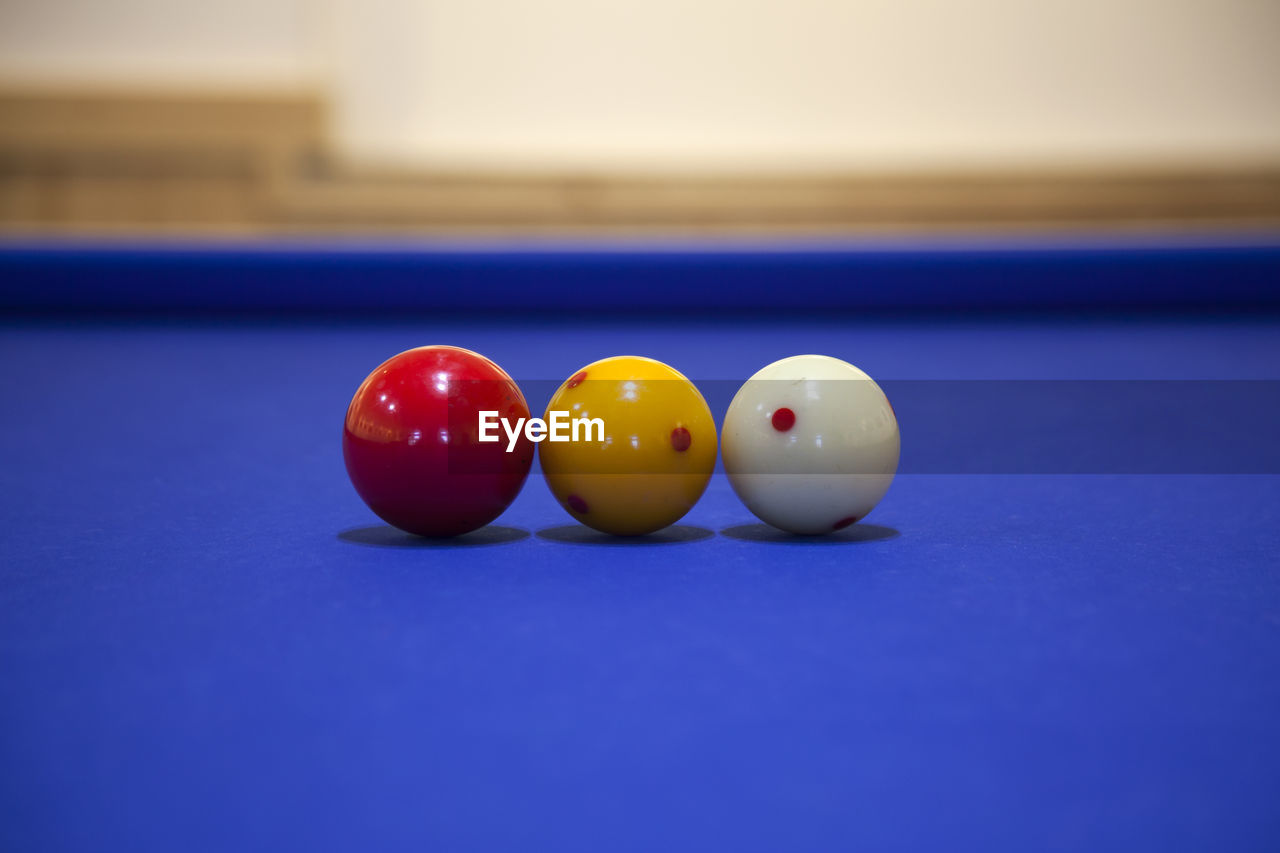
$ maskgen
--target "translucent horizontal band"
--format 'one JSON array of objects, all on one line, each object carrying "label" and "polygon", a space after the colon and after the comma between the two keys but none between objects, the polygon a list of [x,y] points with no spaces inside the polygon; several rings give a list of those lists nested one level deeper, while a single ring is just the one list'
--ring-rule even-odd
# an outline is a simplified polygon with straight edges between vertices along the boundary
[{"label": "translucent horizontal band", "polygon": [[[887,380],[878,382],[896,416],[901,435],[900,474],[1280,474],[1280,380]],[[806,406],[831,406],[848,397],[827,380],[807,381],[797,403],[795,383],[778,383],[777,389],[755,389],[754,397],[775,398],[796,412],[792,431],[803,434]],[[667,397],[657,386],[668,380],[641,381],[626,389],[615,381],[586,379],[577,388],[586,404],[584,413],[596,416],[600,400],[620,399],[642,408]],[[477,424],[461,422],[466,405],[450,405],[450,471],[483,473],[489,462],[462,450]],[[745,383],[736,380],[694,380],[722,431],[729,404]],[[540,417],[563,380],[518,380],[533,417]],[[606,436],[615,442],[662,441],[664,430],[651,428],[648,435],[636,435],[606,417]],[[624,463],[596,460],[602,466],[582,473],[671,473],[664,464],[629,470]],[[678,413],[672,413],[670,426],[650,413],[646,423],[677,428]],[[852,425],[867,413],[848,409],[846,420]],[[874,473],[844,468],[832,474]],[[816,473],[799,467],[794,473]]]}]

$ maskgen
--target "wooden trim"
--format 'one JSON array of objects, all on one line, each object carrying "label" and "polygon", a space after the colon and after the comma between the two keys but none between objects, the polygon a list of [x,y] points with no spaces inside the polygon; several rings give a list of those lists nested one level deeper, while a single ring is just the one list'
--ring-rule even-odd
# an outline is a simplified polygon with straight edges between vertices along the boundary
[{"label": "wooden trim", "polygon": [[1196,226],[1280,228],[1280,164],[1244,167],[1054,169],[949,173],[772,175],[482,174],[355,170],[336,160],[327,141],[327,106],[319,96],[294,93],[242,95],[0,91],[0,226],[32,228],[195,229],[226,228],[262,232],[369,229],[402,231],[489,230],[539,233],[547,231],[847,232],[908,229]]}]

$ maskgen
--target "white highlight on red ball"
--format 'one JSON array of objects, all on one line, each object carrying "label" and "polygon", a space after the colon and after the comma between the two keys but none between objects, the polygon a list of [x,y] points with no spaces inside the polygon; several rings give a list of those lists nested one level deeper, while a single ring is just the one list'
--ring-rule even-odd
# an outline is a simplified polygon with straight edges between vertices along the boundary
[{"label": "white highlight on red ball", "polygon": [[[725,468],[735,492],[752,513],[770,525],[799,535],[828,533],[852,519],[861,520],[879,503],[891,484],[899,463],[900,437],[897,419],[882,389],[864,371],[839,359],[821,355],[798,355],[775,362],[755,373],[739,390],[728,408],[721,439]],[[795,414],[795,423],[785,431],[774,428],[772,413],[785,406]]]}]

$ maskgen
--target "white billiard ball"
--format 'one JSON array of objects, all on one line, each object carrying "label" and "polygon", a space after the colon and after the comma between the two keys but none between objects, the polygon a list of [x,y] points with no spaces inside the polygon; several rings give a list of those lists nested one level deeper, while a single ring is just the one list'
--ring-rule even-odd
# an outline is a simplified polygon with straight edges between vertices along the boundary
[{"label": "white billiard ball", "polygon": [[885,495],[897,470],[900,450],[899,428],[894,411],[881,388],[864,372],[843,360],[821,355],[798,355],[775,362],[755,373],[738,391],[729,407],[720,439],[725,467],[734,491],[752,513],[770,525],[797,534],[821,534],[841,529],[865,517]]}]

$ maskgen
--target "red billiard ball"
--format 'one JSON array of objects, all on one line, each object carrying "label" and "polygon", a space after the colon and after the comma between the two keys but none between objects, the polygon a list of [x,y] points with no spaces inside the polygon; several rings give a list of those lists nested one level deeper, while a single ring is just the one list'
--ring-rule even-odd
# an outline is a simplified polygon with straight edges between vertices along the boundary
[{"label": "red billiard ball", "polygon": [[512,424],[531,415],[518,385],[496,363],[470,350],[441,345],[416,348],[396,355],[375,369],[357,389],[344,419],[343,450],[347,471],[359,496],[381,519],[407,532],[428,537],[454,536],[478,529],[498,517],[518,495],[529,473],[534,453],[533,443],[522,437],[509,453],[507,441],[479,442],[479,412],[492,410]]}]

